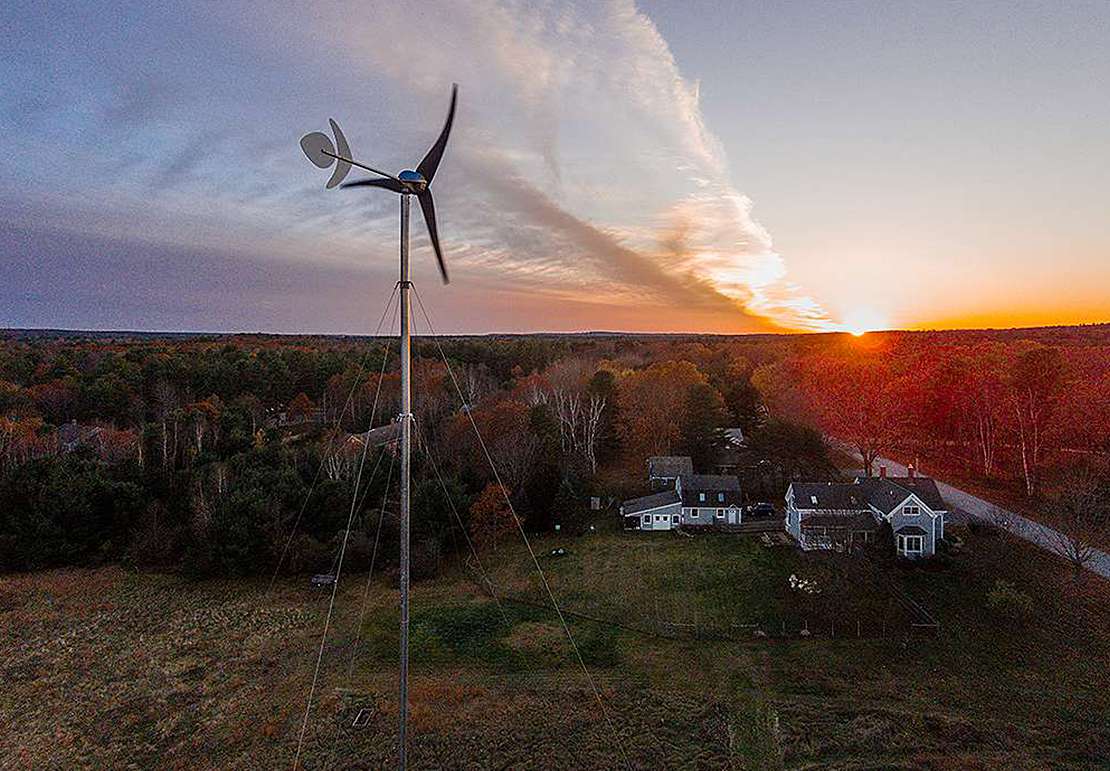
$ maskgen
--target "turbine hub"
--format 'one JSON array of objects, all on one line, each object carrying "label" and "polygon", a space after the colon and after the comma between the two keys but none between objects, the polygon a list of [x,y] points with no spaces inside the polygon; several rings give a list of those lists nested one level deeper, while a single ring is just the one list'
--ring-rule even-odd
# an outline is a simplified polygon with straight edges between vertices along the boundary
[{"label": "turbine hub", "polygon": [[398,175],[398,179],[407,187],[411,189],[415,192],[423,191],[427,187],[427,183],[423,175],[416,171],[412,170],[403,170]]}]

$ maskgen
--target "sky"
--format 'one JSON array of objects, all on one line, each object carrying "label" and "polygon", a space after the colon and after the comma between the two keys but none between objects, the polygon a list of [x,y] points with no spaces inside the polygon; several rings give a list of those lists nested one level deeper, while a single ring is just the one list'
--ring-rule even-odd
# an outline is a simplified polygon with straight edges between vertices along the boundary
[{"label": "sky", "polygon": [[460,85],[455,129],[433,188],[452,284],[440,286],[420,215],[413,211],[414,282],[441,332],[506,332],[607,330],[722,333],[1008,326],[1110,322],[1110,3],[946,2],[542,2],[348,3],[284,4],[243,2],[206,4],[6,2],[0,12],[0,136],[0,327],[347,333],[372,332],[396,280],[397,196],[375,189],[324,190],[327,176],[301,155],[299,136],[339,121],[358,160],[393,171],[416,166],[442,126],[452,81]]}]

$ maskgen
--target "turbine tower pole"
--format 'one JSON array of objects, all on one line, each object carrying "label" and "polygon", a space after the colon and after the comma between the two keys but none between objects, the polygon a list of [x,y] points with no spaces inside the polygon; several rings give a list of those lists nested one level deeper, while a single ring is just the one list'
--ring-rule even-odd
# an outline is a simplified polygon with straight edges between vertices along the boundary
[{"label": "turbine tower pole", "polygon": [[[399,194],[401,199],[400,224],[400,303],[401,409],[399,417],[402,432],[400,543],[400,656],[399,687],[399,736],[398,759],[400,771],[405,771],[407,764],[406,730],[409,707],[407,698],[410,566],[410,503],[412,416],[411,401],[411,319],[409,267],[409,233],[411,197],[415,195],[419,202],[443,283],[448,284],[448,273],[439,241],[431,185],[443,155],[453,122],[457,98],[457,84],[453,84],[447,118],[438,138],[414,170],[406,169],[394,176],[353,159],[346,138],[335,121],[329,119],[335,142],[322,132],[312,132],[301,137],[300,145],[307,158],[320,169],[336,166],[325,187],[373,187]],[[354,165],[377,176],[343,184],[344,178]],[[311,691],[305,717],[306,726],[312,701]]]},{"label": "turbine tower pole", "polygon": [[409,254],[410,195],[402,193],[400,224],[400,302],[401,412],[400,416],[402,432],[401,466],[400,563],[400,661],[399,684],[399,740],[398,761],[401,771],[406,770],[406,731],[408,712],[407,698],[410,561],[409,555],[410,521],[411,399],[411,356]]}]

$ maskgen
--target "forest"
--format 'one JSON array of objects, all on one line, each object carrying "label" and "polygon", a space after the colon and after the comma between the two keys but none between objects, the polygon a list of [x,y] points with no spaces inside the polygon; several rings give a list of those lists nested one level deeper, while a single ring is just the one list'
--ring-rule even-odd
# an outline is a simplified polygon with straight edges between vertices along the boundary
[{"label": "forest", "polygon": [[[847,447],[857,451],[872,474],[876,457],[891,456],[1005,487],[1035,506],[1049,506],[1062,480],[1083,468],[1104,481],[1110,449],[1110,325],[1034,329],[805,335],[710,336],[597,334],[418,338],[414,344],[415,413],[413,576],[430,577],[470,539],[479,549],[515,530],[514,515],[531,531],[584,528],[593,498],[604,508],[642,490],[649,455],[690,454],[698,471],[713,472],[725,447],[724,429],[741,427],[748,440],[739,469],[748,499],[778,502],[790,479],[829,479]],[[203,576],[327,572],[349,519],[353,522],[346,555],[353,569],[390,563],[397,541],[396,448],[365,441],[367,429],[388,425],[399,410],[397,344],[389,338],[172,335],[7,331],[0,343],[0,571],[110,563]]]}]

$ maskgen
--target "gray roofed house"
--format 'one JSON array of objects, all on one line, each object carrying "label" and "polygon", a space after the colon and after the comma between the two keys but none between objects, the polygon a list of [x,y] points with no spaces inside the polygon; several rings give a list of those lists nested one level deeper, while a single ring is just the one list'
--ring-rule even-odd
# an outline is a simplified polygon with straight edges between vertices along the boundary
[{"label": "gray roofed house", "polygon": [[935,554],[936,544],[944,535],[944,523],[947,507],[933,479],[912,475],[906,477],[858,477],[851,482],[793,482],[786,492],[786,509],[785,530],[797,540],[802,549],[827,549],[844,550],[871,540],[878,527],[885,522],[891,524],[897,555],[909,558],[926,557]]},{"label": "gray roofed house", "polygon": [[648,459],[648,478],[654,490],[672,486],[679,476],[693,474],[693,468],[692,459],[688,456],[653,456]]},{"label": "gray roofed house", "polygon": [[721,526],[741,524],[742,514],[742,492],[739,478],[733,475],[691,474],[682,474],[676,481],[675,488],[681,498],[682,504],[681,523],[685,526]]},{"label": "gray roofed house", "polygon": [[692,473],[690,457],[655,457],[649,460],[649,472],[653,472],[652,481],[655,487],[668,478],[660,475],[678,472],[667,488],[646,496],[625,501],[620,510],[625,528],[637,530],[670,530],[680,526],[702,527],[740,525],[742,515],[742,493],[739,478],[731,475],[701,475]]}]

